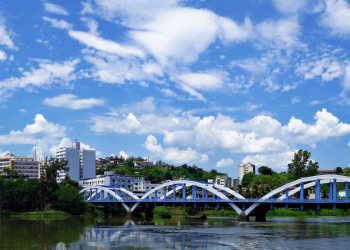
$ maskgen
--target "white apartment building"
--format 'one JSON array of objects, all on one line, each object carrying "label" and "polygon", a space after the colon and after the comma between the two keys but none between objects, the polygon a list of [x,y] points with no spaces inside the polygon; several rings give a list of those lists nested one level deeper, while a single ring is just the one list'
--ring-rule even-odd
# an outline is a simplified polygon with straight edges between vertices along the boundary
[{"label": "white apartment building", "polygon": [[57,149],[56,154],[56,158],[60,159],[67,160],[69,169],[68,173],[64,171],[60,171],[57,180],[58,183],[65,179],[66,175],[68,174],[71,179],[78,182],[83,179],[94,178],[96,175],[96,154],[95,150],[84,150],[80,148],[80,142],[73,142],[72,148],[63,148]]},{"label": "white apartment building", "polygon": [[219,185],[225,186],[228,187],[233,188],[238,186],[238,179],[233,179],[227,176],[229,175],[225,174],[223,175],[219,175],[214,179],[208,179],[208,182],[213,182]]},{"label": "white apartment building", "polygon": [[32,179],[39,178],[38,167],[38,161],[34,161],[34,157],[16,156],[14,154],[8,153],[1,157],[0,160],[0,173],[2,176],[4,168],[9,168],[14,171],[17,172],[27,178]]},{"label": "white apartment building", "polygon": [[239,183],[241,183],[244,175],[250,172],[255,172],[255,165],[254,165],[250,163],[245,163],[247,164],[242,163],[238,165],[238,177]]}]

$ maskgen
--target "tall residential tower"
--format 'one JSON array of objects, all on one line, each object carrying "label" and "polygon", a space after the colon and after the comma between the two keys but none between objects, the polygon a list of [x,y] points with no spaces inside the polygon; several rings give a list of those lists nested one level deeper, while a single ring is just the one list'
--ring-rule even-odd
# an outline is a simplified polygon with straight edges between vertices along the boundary
[{"label": "tall residential tower", "polygon": [[85,150],[80,148],[80,142],[75,141],[72,145],[72,148],[63,148],[57,149],[56,154],[56,158],[61,159],[67,160],[69,169],[68,173],[64,172],[65,171],[60,171],[57,181],[59,183],[66,177],[67,173],[71,179],[78,182],[81,180],[89,178],[95,178],[96,174],[96,154],[95,150]]}]

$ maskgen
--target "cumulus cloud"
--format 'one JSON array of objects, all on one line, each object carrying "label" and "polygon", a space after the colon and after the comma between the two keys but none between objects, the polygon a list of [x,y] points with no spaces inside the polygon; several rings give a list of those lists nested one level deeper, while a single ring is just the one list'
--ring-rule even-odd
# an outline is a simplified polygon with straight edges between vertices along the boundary
[{"label": "cumulus cloud", "polygon": [[348,21],[350,17],[350,8],[349,3],[345,0],[325,0],[325,10],[321,17],[321,24],[325,27],[329,28],[333,33],[334,34],[340,34],[338,35],[346,34],[350,34],[350,24]]},{"label": "cumulus cloud", "polygon": [[274,2],[276,7],[280,12],[289,14],[296,13],[303,9],[305,7],[307,0],[275,0],[272,2]]},{"label": "cumulus cloud", "polygon": [[207,155],[205,154],[201,154],[197,152],[191,148],[187,148],[186,150],[180,150],[177,148],[172,148],[174,147],[162,149],[162,145],[158,144],[157,140],[154,136],[150,135],[149,134],[146,141],[143,145],[146,149],[150,151],[154,157],[158,157],[162,158],[162,160],[173,163],[177,164],[184,163],[200,162],[203,163],[208,161],[209,159]]},{"label": "cumulus cloud", "polygon": [[226,158],[228,159],[222,159],[216,163],[216,167],[228,167],[233,165],[234,164],[234,160],[230,158]]},{"label": "cumulus cloud", "polygon": [[89,13],[90,14],[95,12],[94,9],[93,9],[91,4],[87,2],[82,2],[83,8],[83,10],[79,13],[81,14],[85,14]]},{"label": "cumulus cloud", "polygon": [[53,27],[65,30],[67,30],[71,29],[73,25],[63,20],[59,21],[56,19],[47,17],[43,17],[43,20],[50,22]]},{"label": "cumulus cloud", "polygon": [[295,151],[286,151],[288,152],[278,153],[262,154],[250,155],[246,156],[242,161],[244,163],[255,163],[253,164],[259,167],[262,166],[270,166],[274,168],[274,169],[283,170],[287,170],[288,164],[290,163],[294,156]]},{"label": "cumulus cloud", "polygon": [[100,106],[104,104],[104,100],[100,99],[91,98],[87,99],[78,99],[78,96],[71,94],[62,94],[58,96],[51,98],[47,98],[42,102],[45,104],[49,106],[58,107],[63,107],[75,110],[84,109],[90,108],[94,106]]},{"label": "cumulus cloud", "polygon": [[250,154],[275,153],[288,152],[293,144],[298,143],[309,145],[326,140],[331,137],[339,137],[350,133],[350,125],[339,121],[339,119],[324,109],[322,111],[318,111],[314,117],[316,122],[313,124],[306,124],[302,120],[292,117],[288,124],[284,125],[269,116],[259,115],[249,120],[242,122],[236,122],[230,117],[219,114],[216,118],[212,116],[200,118],[188,114],[163,116],[163,117],[152,114],[145,114],[137,116],[131,113],[117,117],[113,116],[97,116],[92,118],[94,123],[92,130],[99,132],[113,132],[121,134],[137,133],[138,134],[147,134],[155,133],[164,135],[164,144],[183,149],[190,147],[194,148],[199,152],[210,152],[218,150],[225,150],[234,154],[241,153]]},{"label": "cumulus cloud", "polygon": [[74,73],[76,64],[80,62],[79,58],[74,60],[69,60],[62,63],[52,62],[45,60],[39,61],[39,68],[37,69],[32,68],[31,71],[25,71],[21,72],[23,76],[18,78],[16,77],[11,77],[4,80],[0,82],[0,95],[4,101],[5,99],[11,96],[14,91],[21,89],[32,90],[37,87],[47,87],[55,83],[57,84],[68,85],[70,81],[75,80],[76,76]]},{"label": "cumulus cloud", "polygon": [[19,112],[26,113],[26,109],[20,109]]},{"label": "cumulus cloud", "polygon": [[69,13],[62,7],[58,5],[49,3],[44,3],[45,11],[52,13],[63,15],[69,15]]},{"label": "cumulus cloud", "polygon": [[[57,149],[64,147],[69,148],[73,147],[72,146],[72,142],[70,138],[66,137],[62,139],[59,144],[55,144],[50,146],[50,152],[54,157],[56,154]],[[100,156],[101,154],[101,152],[100,151],[96,151],[95,148],[90,147],[90,145],[86,144],[85,144],[82,142],[80,142],[80,148],[83,150],[95,150],[96,152],[96,156]],[[39,151],[40,153],[40,149],[39,147]]]},{"label": "cumulus cloud", "polygon": [[130,156],[123,151],[120,151],[119,154],[121,156],[125,159],[126,159]]}]

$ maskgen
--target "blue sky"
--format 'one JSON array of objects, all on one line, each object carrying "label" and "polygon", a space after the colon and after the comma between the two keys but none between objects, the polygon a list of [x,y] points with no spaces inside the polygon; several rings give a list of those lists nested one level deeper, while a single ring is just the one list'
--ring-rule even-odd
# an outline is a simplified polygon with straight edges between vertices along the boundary
[{"label": "blue sky", "polygon": [[17,155],[31,155],[36,143],[38,156],[54,154],[57,147],[68,146],[77,138],[87,148],[95,148],[100,158],[111,155],[148,156],[153,160],[162,160],[170,164],[195,164],[208,170],[214,168],[237,178],[237,165],[242,162],[250,162],[258,166],[267,165],[278,171],[284,171],[298,149],[308,150],[323,170],[349,166],[350,126],[349,115],[350,95],[350,64],[348,51],[350,34],[350,6],[347,0],[247,0],[243,1],[145,0],[35,1],[0,1],[0,155],[8,151]]}]

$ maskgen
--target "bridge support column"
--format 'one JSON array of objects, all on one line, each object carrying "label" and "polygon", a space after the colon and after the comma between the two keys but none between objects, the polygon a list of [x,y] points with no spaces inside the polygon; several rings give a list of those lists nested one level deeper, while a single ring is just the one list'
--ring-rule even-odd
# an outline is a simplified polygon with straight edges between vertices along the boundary
[{"label": "bridge support column", "polygon": [[330,200],[332,200],[332,196],[333,192],[332,193],[332,188],[333,186],[331,181],[329,184],[330,191],[329,192]]},{"label": "bridge support column", "polygon": [[335,178],[333,181],[333,201],[336,202],[337,198],[337,182]]},{"label": "bridge support column", "polygon": [[196,208],[196,203],[194,203],[194,208]]},{"label": "bridge support column", "polygon": [[205,202],[205,208],[208,208],[208,204],[209,203]]},{"label": "bridge support column", "polygon": [[128,210],[127,211],[127,218],[131,218],[133,214],[133,213],[130,209]]},{"label": "bridge support column", "polygon": [[300,209],[303,210],[304,210],[304,208],[303,204],[304,206],[303,202],[300,206]]},{"label": "bridge support column", "polygon": [[[285,191],[286,198],[284,199],[288,202],[289,200],[289,188],[286,188]],[[288,204],[287,202],[285,205],[285,209],[288,209]],[[287,182],[286,184],[288,184]]]},{"label": "bridge support column", "polygon": [[239,215],[238,218],[238,222],[249,222],[250,221],[249,216],[246,215],[245,212],[242,211]]},{"label": "bridge support column", "polygon": [[183,205],[184,209],[186,207],[186,203],[184,201]]},{"label": "bridge support column", "polygon": [[220,206],[220,203],[218,201],[217,203],[217,208],[221,207]]},{"label": "bridge support column", "polygon": [[177,199],[176,198],[176,186],[174,183],[173,188],[173,200]]},{"label": "bridge support column", "polygon": [[334,202],[333,206],[333,210],[336,210],[336,204]]},{"label": "bridge support column", "polygon": [[84,191],[84,201],[86,201],[86,191]]},{"label": "bridge support column", "polygon": [[173,202],[173,206],[175,209],[175,202]]},{"label": "bridge support column", "polygon": [[304,182],[301,182],[300,187],[300,204],[301,202],[300,209],[303,210],[304,208],[303,204],[304,202]]},{"label": "bridge support column", "polygon": [[320,210],[320,204],[317,204],[317,210]]},{"label": "bridge support column", "polygon": [[245,205],[247,204],[243,203],[243,211],[247,210],[246,209],[246,206]]},{"label": "bridge support column", "polygon": [[348,183],[346,180],[345,185],[345,197],[347,203],[348,201]]},{"label": "bridge support column", "polygon": [[186,200],[186,184],[183,184],[182,195],[182,199],[185,200]]}]

